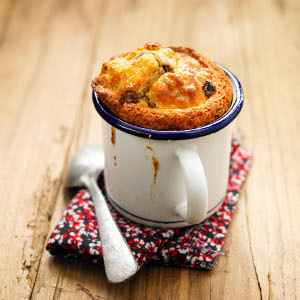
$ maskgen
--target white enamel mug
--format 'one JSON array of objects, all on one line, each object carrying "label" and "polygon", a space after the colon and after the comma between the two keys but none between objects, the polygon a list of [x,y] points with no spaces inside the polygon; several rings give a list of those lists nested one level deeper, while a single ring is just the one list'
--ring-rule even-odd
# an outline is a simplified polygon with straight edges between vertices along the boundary
[{"label": "white enamel mug", "polygon": [[165,131],[142,128],[126,122],[113,115],[98,98],[97,94],[93,91],[93,99],[96,110],[103,119],[103,139],[105,155],[105,166],[104,173],[106,189],[109,201],[117,211],[132,221],[146,225],[167,228],[183,227],[200,223],[216,212],[224,200],[227,186],[232,132],[232,122],[239,113],[243,104],[243,91],[240,83],[236,77],[224,67],[220,66],[229,77],[233,92],[233,97],[231,107],[220,119],[208,125],[194,129],[178,131]]}]

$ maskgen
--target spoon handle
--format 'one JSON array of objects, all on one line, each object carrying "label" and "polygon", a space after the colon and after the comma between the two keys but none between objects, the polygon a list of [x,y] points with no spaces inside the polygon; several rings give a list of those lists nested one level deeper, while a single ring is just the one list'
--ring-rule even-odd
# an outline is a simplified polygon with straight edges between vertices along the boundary
[{"label": "spoon handle", "polygon": [[85,183],[88,188],[93,200],[95,208],[102,248],[105,270],[108,280],[112,283],[118,283],[123,281],[134,275],[138,269],[138,265],[134,257],[118,226],[112,216],[103,195],[96,182],[95,178],[91,177],[85,177]]}]

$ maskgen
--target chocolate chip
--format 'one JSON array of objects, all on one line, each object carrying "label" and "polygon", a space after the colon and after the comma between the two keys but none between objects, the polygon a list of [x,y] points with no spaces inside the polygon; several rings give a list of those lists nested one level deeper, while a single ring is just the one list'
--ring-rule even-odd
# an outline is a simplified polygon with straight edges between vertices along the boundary
[{"label": "chocolate chip", "polygon": [[106,70],[108,70],[108,67],[106,66],[103,68]]},{"label": "chocolate chip", "polygon": [[165,72],[172,72],[173,71],[170,66],[166,65],[164,65],[162,66]]},{"label": "chocolate chip", "polygon": [[209,97],[215,93],[216,89],[215,85],[209,81],[206,81],[204,85],[203,84],[202,88],[206,96]]},{"label": "chocolate chip", "polygon": [[132,91],[127,91],[122,95],[121,102],[122,106],[125,103],[138,103],[138,97],[136,93]]}]

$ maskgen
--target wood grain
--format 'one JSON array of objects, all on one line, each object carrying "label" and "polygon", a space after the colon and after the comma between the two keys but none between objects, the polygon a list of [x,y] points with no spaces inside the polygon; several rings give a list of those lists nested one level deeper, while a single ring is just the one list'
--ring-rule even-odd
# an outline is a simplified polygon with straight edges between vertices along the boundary
[{"label": "wood grain", "polygon": [[[298,0],[230,1],[175,0],[159,1],[134,0],[106,1],[52,0],[48,1],[18,0],[3,0],[0,4],[0,125],[1,203],[0,217],[2,226],[0,238],[0,299],[90,299],[90,295],[76,287],[77,282],[106,299],[295,299],[300,296],[299,277],[299,204],[300,180],[299,163],[300,143],[299,139],[300,115],[299,64],[300,4]],[[56,224],[70,199],[64,194],[63,179],[66,166],[73,154],[85,144],[101,144],[101,123],[91,104],[90,80],[99,72],[102,62],[117,53],[142,45],[148,41],[159,41],[166,45],[183,45],[192,47],[228,67],[242,82],[245,92],[245,107],[235,123],[236,132],[244,138],[244,145],[254,152],[254,161],[226,240],[230,251],[228,256],[218,257],[218,264],[209,272],[147,265],[130,281],[117,285],[108,285],[103,269],[74,260],[66,261],[51,257],[44,249],[46,238]],[[67,288],[67,291],[46,287],[36,282],[35,278],[50,285]]]}]

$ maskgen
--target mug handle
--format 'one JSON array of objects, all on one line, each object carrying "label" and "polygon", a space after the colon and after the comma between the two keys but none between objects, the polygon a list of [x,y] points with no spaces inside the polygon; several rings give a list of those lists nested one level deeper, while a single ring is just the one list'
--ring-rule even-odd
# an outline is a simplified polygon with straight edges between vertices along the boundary
[{"label": "mug handle", "polygon": [[180,204],[176,209],[180,216],[184,218],[186,222],[192,225],[201,223],[206,217],[208,208],[208,191],[206,178],[202,163],[197,151],[196,147],[190,146],[179,147],[175,152],[179,159],[183,172],[185,180],[186,186],[187,199],[186,203]]}]

